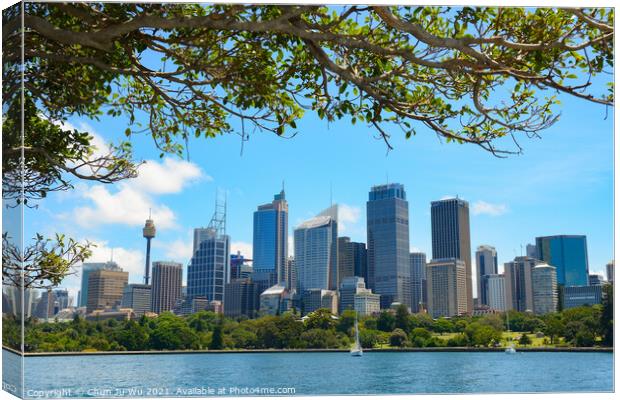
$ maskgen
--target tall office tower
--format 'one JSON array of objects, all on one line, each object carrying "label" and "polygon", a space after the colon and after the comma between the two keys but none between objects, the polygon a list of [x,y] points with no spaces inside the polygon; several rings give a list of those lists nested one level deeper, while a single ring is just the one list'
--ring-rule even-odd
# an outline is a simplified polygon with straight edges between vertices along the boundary
[{"label": "tall office tower", "polygon": [[112,270],[99,269],[90,272],[88,276],[87,303],[87,314],[97,310],[107,310],[116,308],[120,305],[122,298],[124,289],[128,282],[128,272],[120,270]]},{"label": "tall office tower", "polygon": [[537,259],[538,257],[538,251],[536,245],[532,244],[527,244],[526,247],[526,256],[532,258]]},{"label": "tall office tower", "polygon": [[599,286],[604,284],[605,282],[604,278],[602,275],[598,274],[589,274],[589,285],[592,286]]},{"label": "tall office tower", "polygon": [[224,297],[224,315],[233,318],[243,316],[250,318],[253,318],[257,316],[259,305],[259,294],[256,284],[249,279],[240,278],[240,279],[231,280],[231,282],[226,285]]},{"label": "tall office tower", "polygon": [[194,252],[188,268],[187,283],[187,295],[189,302],[196,297],[204,297],[210,301],[218,301],[223,302],[225,286],[230,280],[230,239],[226,232],[225,226],[226,216],[226,202],[218,197],[214,214],[207,228],[197,228],[194,232]]},{"label": "tall office tower", "polygon": [[488,275],[487,282],[487,304],[491,309],[499,311],[506,311],[505,277],[503,274],[494,274],[492,275]]},{"label": "tall office tower", "polygon": [[516,257],[513,261],[505,263],[504,266],[506,301],[506,310],[529,311],[533,311],[532,271],[535,266],[542,263],[541,261],[527,257]]},{"label": "tall office tower", "polygon": [[557,310],[558,303],[557,282],[557,277],[556,268],[545,264],[536,265],[532,270],[532,281],[533,303],[533,310],[536,315],[541,315],[558,311]]},{"label": "tall office tower", "polygon": [[149,211],[149,217],[146,221],[143,230],[143,237],[147,240],[146,255],[145,271],[144,278],[144,284],[147,285],[149,284],[150,259],[151,244],[151,240],[155,237],[156,233],[156,229],[154,224]]},{"label": "tall office tower", "polygon": [[253,260],[246,258],[242,255],[240,251],[238,251],[237,254],[230,254],[230,281],[237,279],[241,279],[243,271],[247,271],[249,266],[253,271],[253,268],[247,263]]},{"label": "tall office tower", "polygon": [[492,246],[482,245],[477,248],[477,250],[475,255],[477,275],[477,295],[479,304],[484,305],[488,305],[487,292],[487,275],[498,274],[497,250]]},{"label": "tall office tower", "polygon": [[589,272],[587,246],[586,236],[582,235],[555,235],[557,236],[536,237],[536,245],[538,252],[538,259],[543,261],[556,268],[557,276],[557,284],[561,286],[584,286],[588,285],[588,276]]},{"label": "tall office tower", "polygon": [[367,253],[365,243],[356,242],[352,242],[349,237],[340,237],[338,240],[338,286],[342,282],[344,278],[354,276],[364,278],[365,282],[367,278]]},{"label": "tall office tower", "polygon": [[131,308],[136,316],[141,316],[151,311],[151,286],[143,284],[128,284],[124,290],[121,305],[122,308]]},{"label": "tall office tower", "polygon": [[614,260],[612,260],[606,264],[606,272],[607,280],[611,283],[613,283],[614,279]]},{"label": "tall office tower", "polygon": [[348,276],[343,279],[340,284],[339,289],[339,309],[338,307],[339,314],[348,309],[350,310],[354,310],[354,300],[355,294],[359,293],[361,290],[365,290],[366,286],[363,278],[355,276]]},{"label": "tall office tower", "polygon": [[411,300],[412,307],[411,309],[413,313],[421,311],[421,305],[426,304],[426,292],[427,294],[426,285],[426,253],[416,252],[410,254],[410,261],[412,289],[411,290],[412,302]]},{"label": "tall office tower", "polygon": [[88,281],[90,273],[94,271],[99,270],[122,271],[118,264],[112,261],[101,263],[82,263],[81,286],[78,301],[78,307],[86,307],[88,299]]},{"label": "tall office tower", "polygon": [[455,258],[432,260],[427,264],[427,272],[428,310],[433,318],[444,317],[448,317],[465,314],[467,313],[467,302],[466,267],[463,260]]},{"label": "tall office tower", "polygon": [[455,258],[460,259],[465,263],[467,295],[467,313],[473,313],[473,307],[472,273],[471,264],[470,228],[469,219],[469,207],[468,202],[457,198],[435,201],[431,202],[432,247],[433,259]]},{"label": "tall office tower", "polygon": [[167,311],[171,311],[174,307],[177,301],[181,298],[181,294],[183,267],[181,263],[158,261],[153,263],[153,276],[151,288],[151,311],[158,314]]},{"label": "tall office tower", "polygon": [[392,183],[383,185],[373,186],[370,191],[367,203],[367,218],[368,286],[377,294],[381,295],[381,308],[386,309],[395,301],[406,305],[411,308],[411,287],[409,241],[409,213],[405,190],[402,184]]},{"label": "tall office tower", "polygon": [[268,288],[278,283],[284,283],[286,280],[286,275],[288,251],[288,204],[285,198],[284,189],[279,194],[275,195],[274,199],[271,203],[260,205],[253,215],[253,266],[256,279],[264,280]]},{"label": "tall office tower", "polygon": [[300,294],[304,291],[310,289],[334,289],[337,281],[337,257],[338,253],[337,246],[337,206],[332,206],[313,218],[304,222],[294,230],[294,248],[295,266],[297,274],[297,285]]},{"label": "tall office tower", "polygon": [[297,288],[297,271],[295,263],[295,259],[294,256],[289,256],[287,260],[288,270],[287,287],[289,290],[293,290]]}]

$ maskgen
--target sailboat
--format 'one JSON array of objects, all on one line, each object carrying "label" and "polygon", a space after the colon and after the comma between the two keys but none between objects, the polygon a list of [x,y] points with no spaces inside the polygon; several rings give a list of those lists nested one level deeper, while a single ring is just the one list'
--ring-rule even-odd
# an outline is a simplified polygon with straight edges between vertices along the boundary
[{"label": "sailboat", "polygon": [[[514,344],[512,342],[512,336],[510,336],[510,341],[507,348],[505,349],[505,353],[509,354],[513,354],[517,352],[516,351]],[[510,333],[509,320],[508,315],[508,311],[506,311],[506,316],[507,332]]]},{"label": "sailboat", "polygon": [[354,328],[355,326],[355,342],[351,349],[350,350],[350,355],[355,357],[359,357],[363,355],[363,351],[360,343],[359,334],[358,324],[357,313],[356,315]]}]

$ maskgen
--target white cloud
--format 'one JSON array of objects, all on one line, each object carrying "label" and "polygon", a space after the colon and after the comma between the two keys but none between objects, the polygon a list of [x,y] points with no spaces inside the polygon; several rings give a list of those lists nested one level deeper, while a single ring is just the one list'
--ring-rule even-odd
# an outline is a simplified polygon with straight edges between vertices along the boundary
[{"label": "white cloud", "polygon": [[178,239],[172,242],[168,242],[154,241],[153,246],[164,250],[164,255],[167,259],[185,264],[187,264],[192,257],[192,253],[193,247],[192,239],[191,237],[186,240]]},{"label": "white cloud", "polygon": [[245,258],[247,258],[251,259],[253,255],[253,247],[251,243],[244,242],[238,241],[240,242],[232,242],[230,246],[230,250],[231,254],[235,254],[239,251]]},{"label": "white cloud", "polygon": [[349,235],[357,233],[361,229],[357,225],[360,219],[361,211],[360,207],[343,204],[338,204],[338,232],[340,236],[347,234]]},{"label": "white cloud", "polygon": [[123,224],[133,226],[141,226],[148,215],[148,210],[152,209],[152,216],[158,228],[170,228],[176,226],[174,212],[165,205],[156,202],[155,195],[179,193],[186,185],[200,179],[211,180],[211,177],[204,175],[198,166],[188,161],[165,158],[161,163],[151,160],[140,166],[138,177],[121,182],[114,186],[105,186],[100,184],[81,188],[81,197],[88,200],[91,204],[76,208],[72,214],[73,219],[83,227],[92,227],[102,224]]},{"label": "white cloud", "polygon": [[452,195],[445,195],[441,197],[440,200],[444,200],[453,199],[456,197]]},{"label": "white cloud", "polygon": [[475,202],[472,207],[472,211],[474,215],[481,215],[498,216],[504,214],[508,211],[508,207],[504,204],[494,204],[479,200],[479,201]]}]

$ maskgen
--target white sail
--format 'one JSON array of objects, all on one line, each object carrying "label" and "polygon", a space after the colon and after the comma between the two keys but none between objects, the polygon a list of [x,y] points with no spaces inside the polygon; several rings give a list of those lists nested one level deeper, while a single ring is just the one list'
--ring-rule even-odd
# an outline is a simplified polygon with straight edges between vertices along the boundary
[{"label": "white sail", "polygon": [[351,348],[350,352],[352,356],[361,356],[363,353],[363,351],[360,343],[359,334],[357,315],[356,313],[355,326],[354,324],[355,334],[355,343],[353,347]]}]

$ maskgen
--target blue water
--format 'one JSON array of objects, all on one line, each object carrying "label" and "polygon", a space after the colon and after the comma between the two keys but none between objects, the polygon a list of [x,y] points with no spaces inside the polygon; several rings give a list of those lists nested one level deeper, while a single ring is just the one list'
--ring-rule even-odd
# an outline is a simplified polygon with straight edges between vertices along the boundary
[{"label": "blue water", "polygon": [[[497,353],[422,353],[367,353],[361,358],[350,357],[347,353],[200,354],[31,357],[25,360],[25,397],[68,397],[197,396],[281,394],[313,395],[318,394],[412,394],[437,393],[560,392],[608,392],[613,390],[613,357],[611,353],[519,353],[512,355]],[[18,363],[19,357],[3,350],[4,381],[17,378],[7,375],[19,369],[7,369],[7,363]]]}]

